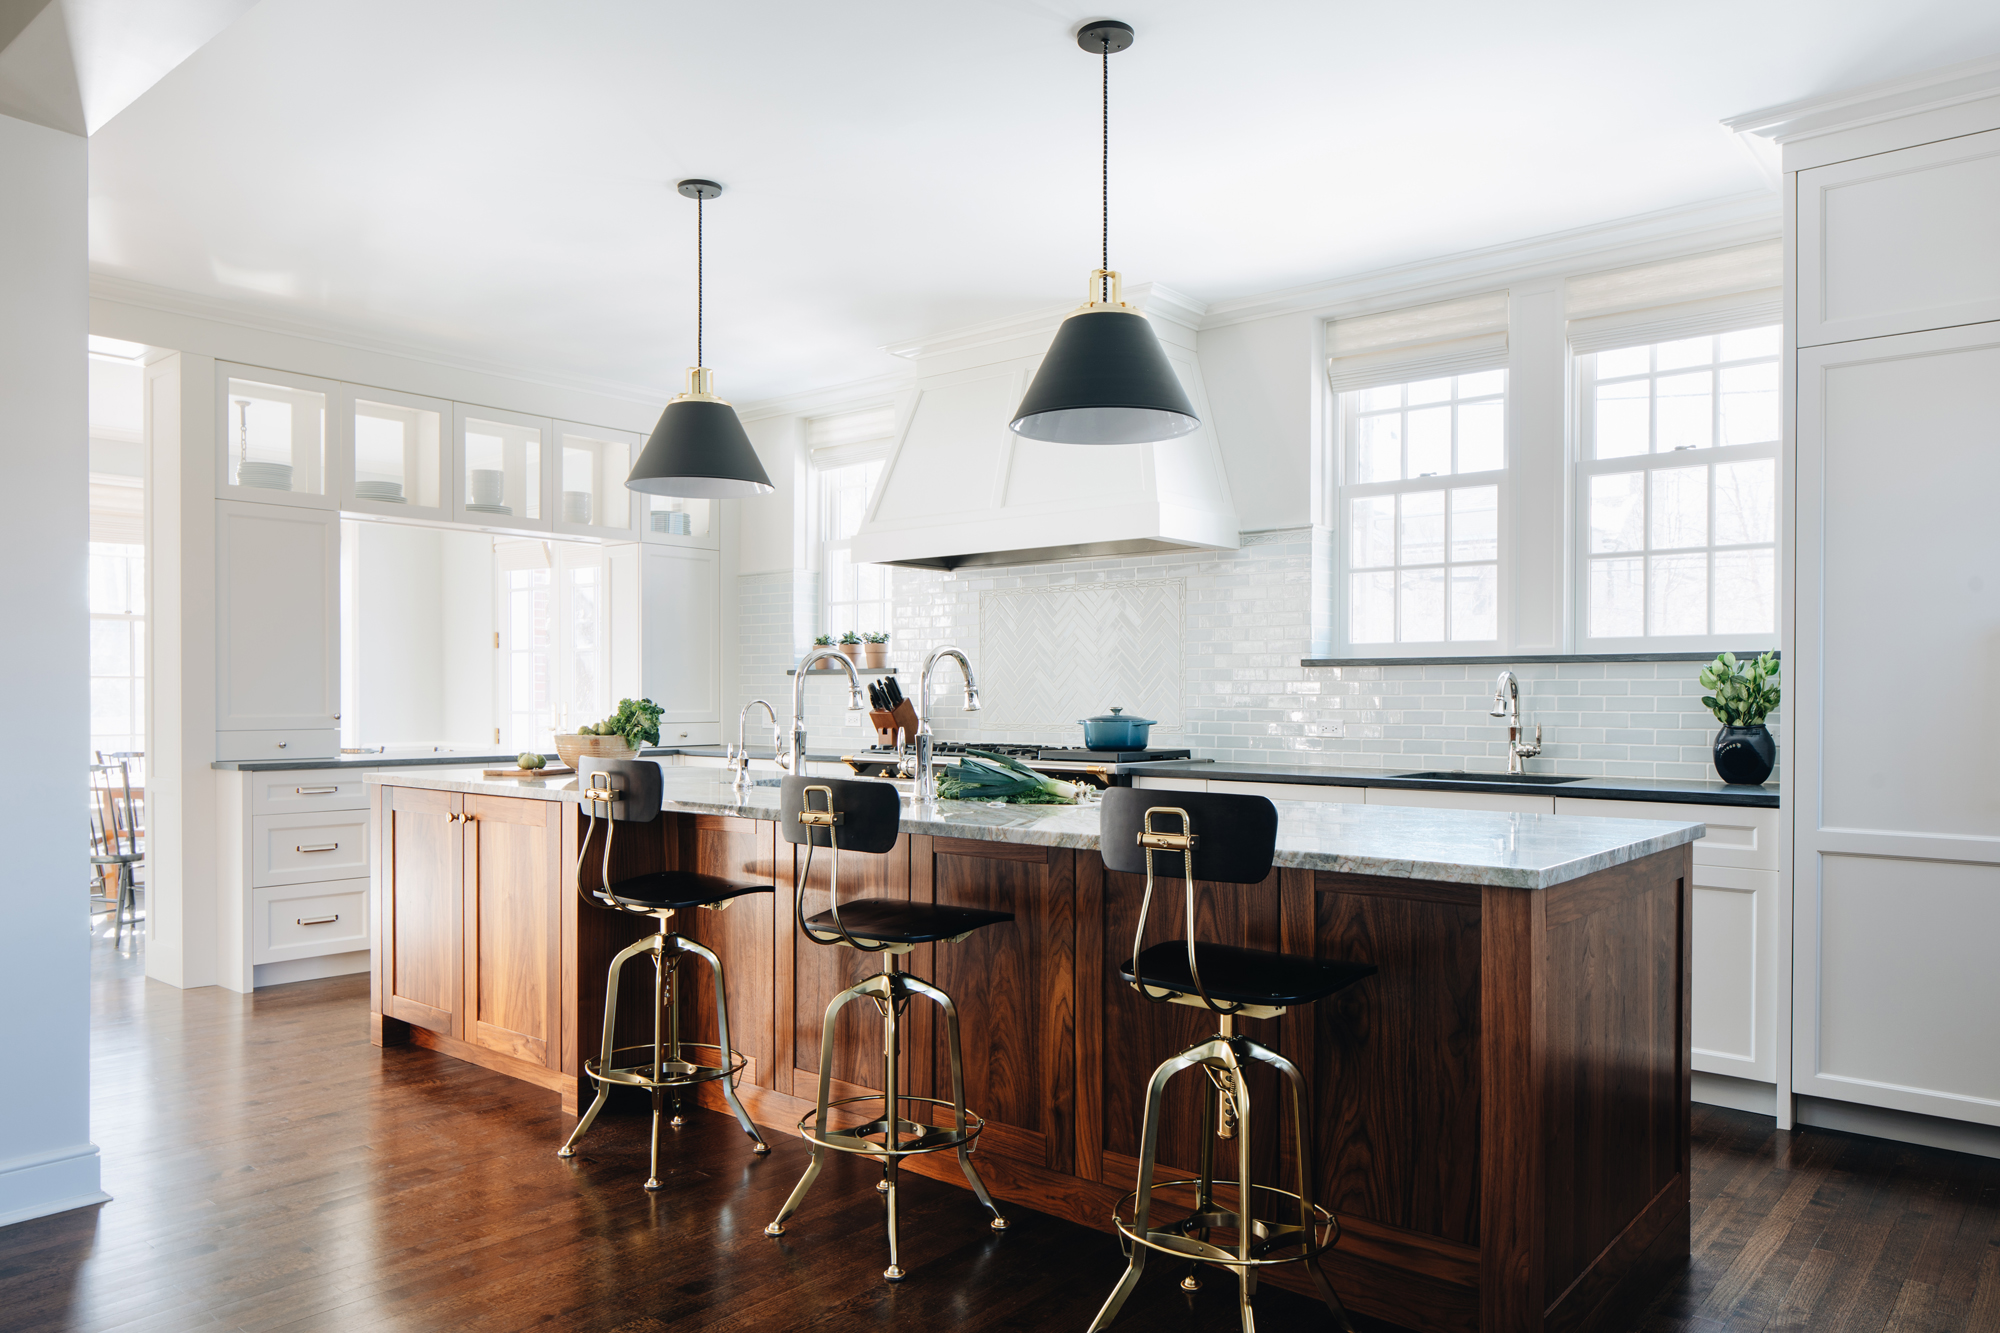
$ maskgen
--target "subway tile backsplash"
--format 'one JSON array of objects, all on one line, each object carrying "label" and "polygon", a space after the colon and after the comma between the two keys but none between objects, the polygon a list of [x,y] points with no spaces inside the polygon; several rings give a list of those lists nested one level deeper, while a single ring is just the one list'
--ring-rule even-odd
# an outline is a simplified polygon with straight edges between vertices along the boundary
[{"label": "subway tile backsplash", "polygon": [[[940,642],[963,647],[979,672],[986,708],[977,715],[960,711],[955,669],[947,664],[933,725],[940,738],[1081,744],[1076,719],[1115,705],[1171,724],[1154,730],[1153,742],[1217,760],[1376,769],[1453,768],[1505,771],[1505,723],[1489,715],[1498,667],[1430,666],[1304,668],[1312,650],[1314,532],[1303,528],[1243,534],[1242,549],[951,572],[897,570],[890,662],[900,668],[906,693],[916,694],[914,674],[924,655]],[[1528,771],[1581,776],[1711,779],[1710,747],[1718,725],[1700,704],[1699,663],[1529,664],[1516,667],[1525,727],[1543,727],[1543,752]],[[790,688],[784,673],[810,641],[816,586],[809,575],[750,575],[739,580],[743,698],[766,696],[788,713]],[[866,719],[845,713],[844,691],[817,680],[808,686],[808,721],[814,749],[861,747],[871,742]],[[1782,717],[1772,716],[1783,759]]]}]

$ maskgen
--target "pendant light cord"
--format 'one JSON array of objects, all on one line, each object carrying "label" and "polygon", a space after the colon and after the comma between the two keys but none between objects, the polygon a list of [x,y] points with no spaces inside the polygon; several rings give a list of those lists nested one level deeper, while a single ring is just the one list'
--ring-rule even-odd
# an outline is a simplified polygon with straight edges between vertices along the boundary
[{"label": "pendant light cord", "polygon": [[705,365],[703,350],[704,316],[704,215],[703,211],[705,200],[697,193],[697,366]]},{"label": "pendant light cord", "polygon": [[[1101,42],[1102,78],[1102,154],[1101,207],[1102,228],[1101,239],[1101,268],[1108,271],[1108,59],[1110,50],[1108,34]],[[1109,277],[1100,279],[1100,300],[1108,303]]]}]

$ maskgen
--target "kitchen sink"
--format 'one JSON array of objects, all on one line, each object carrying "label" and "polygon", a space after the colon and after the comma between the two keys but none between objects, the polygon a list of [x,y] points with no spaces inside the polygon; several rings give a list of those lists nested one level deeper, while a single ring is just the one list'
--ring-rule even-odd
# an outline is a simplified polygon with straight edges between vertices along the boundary
[{"label": "kitchen sink", "polygon": [[1564,776],[1533,774],[1483,773],[1460,771],[1424,771],[1384,775],[1400,779],[1522,785],[1548,785],[1568,783],[1582,780],[1582,776]]}]

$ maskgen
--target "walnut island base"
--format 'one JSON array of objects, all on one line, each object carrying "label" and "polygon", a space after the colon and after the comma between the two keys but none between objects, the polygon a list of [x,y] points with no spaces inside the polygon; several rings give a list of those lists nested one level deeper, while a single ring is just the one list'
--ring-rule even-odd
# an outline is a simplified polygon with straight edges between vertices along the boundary
[{"label": "walnut island base", "polygon": [[[1242,1027],[1295,1062],[1312,1086],[1318,1200],[1339,1216],[1343,1235],[1323,1263],[1349,1308],[1417,1330],[1615,1331],[1687,1261],[1690,1242],[1689,884],[1699,824],[1283,802],[1274,875],[1264,885],[1209,887],[1198,928],[1207,941],[1373,963],[1379,974],[1327,1002]],[[890,854],[844,856],[842,893],[1005,910],[1016,917],[948,949],[919,947],[906,966],[961,998],[966,1100],[987,1119],[975,1160],[996,1197],[1110,1232],[1112,1205],[1134,1187],[1146,1079],[1161,1061],[1210,1033],[1204,1013],[1143,1002],[1116,975],[1131,947],[1144,879],[1107,873],[1096,851],[1096,809],[943,804],[907,814]],[[571,781],[522,782],[436,768],[372,773],[372,1022],[377,1045],[412,1042],[557,1091],[569,1115],[591,1094],[580,1064],[598,1045],[609,960],[652,923],[592,908],[575,891],[602,868],[577,864],[584,819]],[[828,1001],[871,969],[868,958],[806,944],[794,931],[793,847],[777,838],[775,788],[736,793],[711,770],[666,769],[666,810],[655,824],[620,829],[612,877],[676,868],[779,885],[726,911],[684,913],[674,925],[724,960],[733,1037],[747,1064],[737,1094],[766,1130],[790,1135],[817,1091],[821,1017]],[[840,1019],[834,1070],[835,1097],[880,1092],[879,1029],[851,1009]],[[1160,1176],[1192,1175],[1202,1115],[1192,1080],[1182,1080],[1163,1125]],[[906,1094],[939,1096],[943,1035],[919,1007],[910,1013]],[[630,967],[620,1004],[620,1045],[649,1040],[650,975]],[[684,999],[689,1040],[715,1040],[712,995],[693,985]],[[1256,1179],[1277,1184],[1289,1169],[1281,1134],[1260,1134]],[[1162,894],[1149,941],[1179,931],[1180,894]],[[906,1169],[964,1188],[950,1158],[910,1160]],[[806,887],[808,915],[825,907],[825,857]],[[1265,1279],[1309,1294],[1306,1274],[1281,1267]],[[1276,1108],[1276,1081],[1251,1079],[1256,1105]],[[700,1103],[727,1113],[719,1088],[705,1086]]]}]

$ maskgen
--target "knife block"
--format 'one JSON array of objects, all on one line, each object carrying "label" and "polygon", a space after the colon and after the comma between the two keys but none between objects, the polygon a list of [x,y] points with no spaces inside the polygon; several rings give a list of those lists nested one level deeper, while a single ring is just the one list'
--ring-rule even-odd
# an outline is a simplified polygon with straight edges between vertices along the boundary
[{"label": "knife block", "polygon": [[914,707],[907,699],[890,712],[870,710],[870,718],[875,729],[877,744],[887,748],[896,745],[898,730],[902,732],[906,744],[913,743],[917,732],[918,721]]}]

